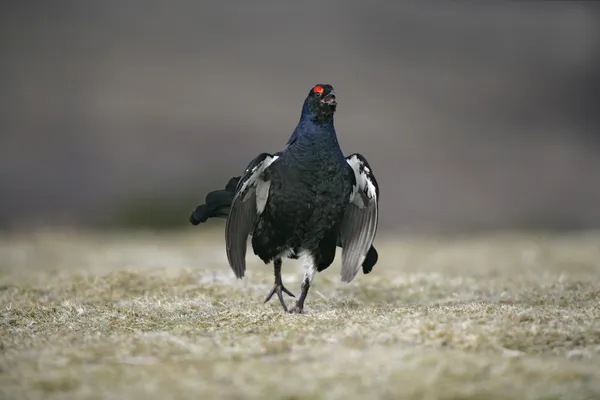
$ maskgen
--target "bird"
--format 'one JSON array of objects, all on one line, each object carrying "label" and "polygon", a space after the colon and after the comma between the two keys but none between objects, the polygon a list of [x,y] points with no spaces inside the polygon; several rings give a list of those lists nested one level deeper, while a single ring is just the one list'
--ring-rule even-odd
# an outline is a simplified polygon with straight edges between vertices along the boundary
[{"label": "bird", "polygon": [[[240,177],[231,178],[225,189],[210,192],[206,197],[206,203],[197,207],[189,218],[194,226],[210,217],[225,217],[225,236],[227,260],[236,277],[242,280],[246,270],[247,241],[250,236],[253,252],[266,264],[274,263],[274,285],[264,301],[268,302],[276,293],[284,312],[303,314],[308,292],[316,273],[324,271],[333,263],[337,247],[342,247],[342,256],[340,277],[343,282],[351,282],[362,267],[364,273],[369,273],[379,256],[373,245],[378,225],[379,186],[372,169],[365,157],[359,153],[344,155],[339,144],[334,124],[337,101],[335,90],[331,84],[317,84],[311,88],[303,103],[299,122],[281,151],[273,153],[261,153],[250,162]],[[300,295],[293,307],[288,308],[283,297],[283,292],[295,298],[294,294],[284,286],[281,276],[282,262],[286,259],[301,259],[304,269]]]},{"label": "bird", "polygon": [[[196,226],[210,219],[217,218],[225,219],[229,214],[232,202],[234,198],[237,185],[242,176],[237,176],[231,178],[223,189],[219,189],[208,192],[204,199],[205,203],[199,205],[190,213],[189,221],[192,225]],[[366,274],[370,273],[378,260],[378,253],[374,245],[371,246],[362,265],[363,273]],[[337,247],[342,247],[339,235],[337,241]],[[282,153],[278,152],[273,154],[277,156]]]}]

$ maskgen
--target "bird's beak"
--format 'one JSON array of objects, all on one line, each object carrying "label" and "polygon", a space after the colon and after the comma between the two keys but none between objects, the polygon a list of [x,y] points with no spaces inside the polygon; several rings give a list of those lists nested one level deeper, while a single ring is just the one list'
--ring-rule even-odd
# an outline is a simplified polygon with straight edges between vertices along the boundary
[{"label": "bird's beak", "polygon": [[336,96],[335,92],[333,90],[330,92],[325,96],[323,98],[321,101],[321,103],[334,106],[337,105]]}]

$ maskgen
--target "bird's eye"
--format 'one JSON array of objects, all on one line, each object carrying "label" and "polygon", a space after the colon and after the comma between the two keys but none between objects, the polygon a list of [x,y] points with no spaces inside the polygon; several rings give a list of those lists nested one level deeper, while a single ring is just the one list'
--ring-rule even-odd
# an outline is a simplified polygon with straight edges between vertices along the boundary
[{"label": "bird's eye", "polygon": [[315,96],[318,98],[321,97],[321,93],[319,92],[315,92]]}]

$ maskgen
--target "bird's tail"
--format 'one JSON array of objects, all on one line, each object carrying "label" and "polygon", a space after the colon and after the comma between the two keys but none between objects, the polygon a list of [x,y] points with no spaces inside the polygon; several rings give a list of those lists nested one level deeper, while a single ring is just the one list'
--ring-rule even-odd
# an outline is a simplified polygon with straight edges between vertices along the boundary
[{"label": "bird's tail", "polygon": [[232,177],[229,181],[225,188],[209,192],[206,196],[205,203],[197,206],[190,216],[189,220],[192,225],[197,225],[206,221],[210,218],[226,218],[229,214],[230,208],[234,198],[236,187],[241,177]]}]

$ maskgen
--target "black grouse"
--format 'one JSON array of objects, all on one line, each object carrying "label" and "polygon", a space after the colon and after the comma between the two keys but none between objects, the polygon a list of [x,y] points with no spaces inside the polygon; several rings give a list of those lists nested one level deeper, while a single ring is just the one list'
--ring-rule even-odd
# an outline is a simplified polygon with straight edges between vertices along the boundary
[{"label": "black grouse", "polygon": [[[205,222],[209,219],[214,218],[227,218],[229,214],[231,205],[234,198],[237,185],[241,178],[241,176],[230,178],[224,189],[220,189],[209,192],[205,198],[205,203],[197,206],[191,214],[189,218],[190,223],[195,226]],[[366,274],[370,273],[378,260],[378,252],[372,244],[362,265],[363,273]],[[339,235],[338,234],[337,246],[342,247]],[[280,156],[281,152],[272,154],[275,156]]]},{"label": "black grouse", "polygon": [[358,153],[345,157],[339,145],[334,126],[334,115],[337,105],[335,93],[331,85],[320,84],[313,87],[304,102],[299,123],[282,151],[274,154],[263,153],[250,162],[241,178],[232,178],[224,190],[211,191],[206,197],[206,203],[197,207],[190,217],[190,222],[195,225],[211,217],[226,217],[226,250],[229,263],[237,278],[243,278],[246,269],[245,258],[248,235],[252,237],[252,247],[255,254],[267,264],[273,260],[275,283],[264,302],[277,295],[284,310],[289,311],[283,299],[283,292],[295,297],[281,282],[282,258],[302,259],[305,272],[301,287],[301,295],[289,312],[302,313],[308,290],[316,272],[324,271],[334,261],[336,246],[342,247],[341,280],[350,283],[362,265],[364,274],[370,272],[377,259],[377,253],[372,244],[377,230],[379,189],[371,168],[366,159]]}]

